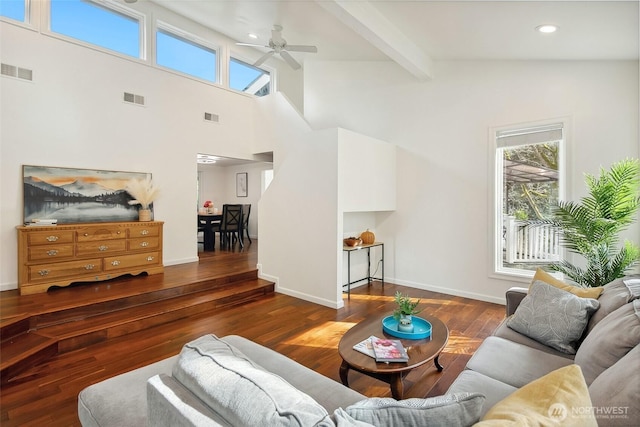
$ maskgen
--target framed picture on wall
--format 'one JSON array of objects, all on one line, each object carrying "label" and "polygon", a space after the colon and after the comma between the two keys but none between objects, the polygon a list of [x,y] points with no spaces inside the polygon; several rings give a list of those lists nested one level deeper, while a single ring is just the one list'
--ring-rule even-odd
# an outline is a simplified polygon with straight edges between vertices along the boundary
[{"label": "framed picture on wall", "polygon": [[248,192],[247,173],[245,172],[243,173],[237,173],[236,176],[236,196],[239,197],[246,197],[248,196]]},{"label": "framed picture on wall", "polygon": [[128,204],[134,198],[126,192],[125,188],[129,180],[151,178],[151,173],[100,170],[42,166],[23,165],[24,222],[27,223],[34,219],[55,219],[60,223],[104,222],[119,221],[138,221],[138,206]]}]

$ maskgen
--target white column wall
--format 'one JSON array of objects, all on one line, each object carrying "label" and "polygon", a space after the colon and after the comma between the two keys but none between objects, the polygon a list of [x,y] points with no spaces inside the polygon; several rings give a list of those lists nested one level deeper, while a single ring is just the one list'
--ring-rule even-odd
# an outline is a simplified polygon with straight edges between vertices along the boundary
[{"label": "white column wall", "polygon": [[[492,154],[488,131],[491,127],[565,117],[571,120],[571,138],[568,142],[569,199],[576,199],[586,194],[583,173],[597,173],[600,166],[607,167],[623,158],[640,156],[638,133],[638,61],[609,62],[465,61],[437,62],[434,80],[419,82],[392,63],[307,61],[305,65],[305,114],[312,127],[338,126],[397,144],[397,211],[377,214],[376,235],[386,236],[386,271],[388,279],[401,284],[496,302],[504,302],[504,291],[515,283],[492,276],[491,214],[492,172],[489,167]],[[637,223],[625,235],[639,242],[640,228]]]}]

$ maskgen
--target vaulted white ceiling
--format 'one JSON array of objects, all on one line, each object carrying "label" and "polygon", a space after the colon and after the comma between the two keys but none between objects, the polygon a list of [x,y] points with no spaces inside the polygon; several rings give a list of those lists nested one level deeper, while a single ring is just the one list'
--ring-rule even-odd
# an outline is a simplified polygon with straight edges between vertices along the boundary
[{"label": "vaulted white ceiling", "polygon": [[[433,61],[474,59],[529,60],[638,60],[640,50],[639,1],[495,1],[357,0],[151,0],[240,42],[267,44],[274,24],[283,25],[283,35],[290,44],[309,44],[318,46],[318,54],[292,53],[301,62],[309,58],[325,60],[394,60],[419,78],[429,78]],[[541,34],[534,30],[536,26],[549,23],[559,25],[559,30],[552,34]],[[248,33],[258,34],[258,40],[249,39]]]}]

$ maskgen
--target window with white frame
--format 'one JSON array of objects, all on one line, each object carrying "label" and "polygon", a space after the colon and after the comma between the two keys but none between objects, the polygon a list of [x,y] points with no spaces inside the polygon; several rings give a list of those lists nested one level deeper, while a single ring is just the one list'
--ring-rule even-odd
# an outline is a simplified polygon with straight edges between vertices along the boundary
[{"label": "window with white frame", "polygon": [[158,23],[158,28],[156,31],[156,61],[157,65],[171,69],[187,75],[211,82],[217,83],[217,55],[215,49],[207,46],[204,42],[193,36],[166,24]]},{"label": "window with white frame", "polygon": [[529,276],[538,268],[560,260],[559,235],[551,227],[543,225],[530,225],[526,221],[549,218],[558,201],[564,197],[564,123],[559,123],[504,129],[494,131],[495,145],[495,205],[494,226],[495,272],[525,276]]},{"label": "window with white frame", "polygon": [[271,91],[271,74],[267,71],[244,62],[235,58],[230,58],[229,69],[229,88],[258,96],[263,96],[268,95]]},{"label": "window with white frame", "polygon": [[125,9],[117,3],[109,0],[98,0],[94,1],[82,0],[50,0],[50,31],[132,57],[137,58],[143,58],[143,32],[144,26],[143,17]]},{"label": "window with white frame", "polygon": [[28,0],[0,0],[0,16],[21,22],[28,22],[28,7],[29,5]]}]

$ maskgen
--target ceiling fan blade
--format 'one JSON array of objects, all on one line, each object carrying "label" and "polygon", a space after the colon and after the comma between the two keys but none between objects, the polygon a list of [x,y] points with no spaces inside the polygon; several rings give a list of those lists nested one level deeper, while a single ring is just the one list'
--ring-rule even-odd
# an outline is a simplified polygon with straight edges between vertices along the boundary
[{"label": "ceiling fan blade", "polygon": [[316,46],[304,45],[288,45],[288,44],[283,48],[288,51],[302,52],[317,53],[318,50]]},{"label": "ceiling fan blade", "polygon": [[242,43],[239,42],[235,44],[241,46],[258,47],[265,48],[269,48],[269,46],[259,45],[260,44]]},{"label": "ceiling fan blade", "polygon": [[272,56],[274,55],[275,51],[271,51],[265,54],[254,63],[253,65],[257,67],[264,63],[264,62]]},{"label": "ceiling fan blade", "polygon": [[288,52],[284,50],[280,52],[280,56],[295,70],[296,70],[302,67],[301,66]]}]

